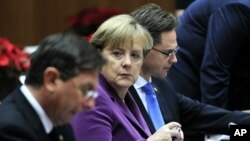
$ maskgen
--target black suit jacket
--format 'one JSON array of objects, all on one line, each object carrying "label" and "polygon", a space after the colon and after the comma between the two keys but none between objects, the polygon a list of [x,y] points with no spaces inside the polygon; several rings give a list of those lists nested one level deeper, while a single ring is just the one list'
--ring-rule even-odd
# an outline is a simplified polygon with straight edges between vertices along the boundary
[{"label": "black suit jacket", "polygon": [[[232,111],[234,112],[229,111],[209,105],[198,102],[191,99],[177,92],[172,82],[168,79],[162,79],[152,78],[152,83],[157,90],[157,97],[159,104],[165,123],[173,121],[180,122],[185,135],[185,141],[191,140],[189,136],[192,134],[192,131],[196,131],[209,134],[210,133],[216,133],[229,134],[228,123],[233,122],[239,124],[250,124],[250,114],[244,113],[237,111]],[[152,133],[154,133],[155,129],[151,120],[143,104],[134,87],[131,87],[129,90],[133,96],[137,103],[140,109],[142,114],[146,121]],[[198,137],[191,137],[192,141],[199,140]]]},{"label": "black suit jacket", "polygon": [[[40,119],[32,107],[24,96],[21,92],[20,89],[17,89],[0,104],[0,141],[52,141],[49,136],[50,135],[46,134],[45,130],[40,120]],[[70,125],[64,125],[62,126],[57,127],[57,131],[58,135],[60,134],[63,138],[64,141],[75,141],[72,130]],[[55,139],[52,140],[55,141]]]}]

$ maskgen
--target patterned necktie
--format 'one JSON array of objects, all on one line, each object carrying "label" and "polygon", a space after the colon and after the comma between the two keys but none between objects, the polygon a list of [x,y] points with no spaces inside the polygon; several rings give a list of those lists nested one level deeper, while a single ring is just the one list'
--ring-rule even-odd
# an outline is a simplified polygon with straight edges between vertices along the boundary
[{"label": "patterned necktie", "polygon": [[142,87],[142,90],[145,92],[146,96],[146,100],[149,116],[150,116],[156,130],[157,130],[165,124],[160,110],[158,102],[156,96],[155,92],[153,88],[150,83],[148,83]]}]

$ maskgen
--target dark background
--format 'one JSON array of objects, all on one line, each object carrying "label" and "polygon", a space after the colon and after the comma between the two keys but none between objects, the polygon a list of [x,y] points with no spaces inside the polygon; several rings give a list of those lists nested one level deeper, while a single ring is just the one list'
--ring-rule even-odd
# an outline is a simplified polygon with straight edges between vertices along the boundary
[{"label": "dark background", "polygon": [[140,6],[150,2],[153,2],[160,5],[164,9],[173,13],[175,9],[175,0],[127,0],[0,0],[0,36],[8,38],[12,43],[18,44],[22,46],[33,45],[37,44],[41,39],[50,34],[66,30],[68,27],[66,21],[66,17],[73,14],[78,12],[83,9],[92,7],[97,6],[116,6],[122,8],[124,11],[129,12]]}]

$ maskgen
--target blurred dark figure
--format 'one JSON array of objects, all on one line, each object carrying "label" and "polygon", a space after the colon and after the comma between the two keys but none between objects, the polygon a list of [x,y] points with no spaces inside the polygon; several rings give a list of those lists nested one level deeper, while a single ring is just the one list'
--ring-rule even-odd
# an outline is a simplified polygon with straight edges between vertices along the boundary
[{"label": "blurred dark figure", "polygon": [[194,99],[202,100],[202,102],[225,108],[231,110],[246,110],[250,109],[250,61],[250,25],[250,0],[196,0],[186,9],[184,13],[179,19],[179,26],[177,29],[177,41],[180,47],[180,49],[177,55],[178,61],[171,69],[168,76],[175,84],[180,92]]},{"label": "blurred dark figure", "polygon": [[176,5],[175,9],[176,7],[175,15],[178,17],[183,14],[184,10],[195,0],[175,0],[175,7]]}]

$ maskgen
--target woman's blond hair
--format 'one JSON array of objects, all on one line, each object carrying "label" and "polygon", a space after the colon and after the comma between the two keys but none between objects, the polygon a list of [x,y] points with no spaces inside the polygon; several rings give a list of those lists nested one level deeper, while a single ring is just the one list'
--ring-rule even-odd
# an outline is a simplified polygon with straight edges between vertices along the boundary
[{"label": "woman's blond hair", "polygon": [[134,42],[132,41],[136,38],[141,38],[143,45],[143,51],[151,49],[153,45],[153,41],[151,36],[149,32],[142,26],[132,17],[129,15],[125,14],[121,14],[110,18],[107,20],[102,24],[100,26],[97,30],[93,35],[91,41],[91,42],[94,46],[100,50],[101,50],[108,45],[112,47],[117,47],[122,46],[125,42],[130,41]]}]

